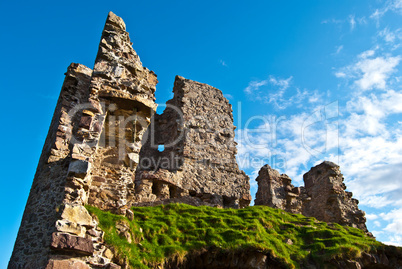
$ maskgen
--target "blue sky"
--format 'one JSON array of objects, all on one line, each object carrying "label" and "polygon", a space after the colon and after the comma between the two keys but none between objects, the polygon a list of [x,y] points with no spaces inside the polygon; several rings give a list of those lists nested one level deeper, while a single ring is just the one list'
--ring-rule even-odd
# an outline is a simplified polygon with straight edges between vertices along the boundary
[{"label": "blue sky", "polygon": [[0,205],[2,210],[0,225],[0,240],[3,250],[0,255],[0,267],[4,268],[10,256],[37,164],[67,67],[73,61],[93,68],[102,29],[108,12],[112,11],[124,19],[134,47],[145,66],[157,73],[159,81],[156,94],[157,102],[163,104],[170,98],[175,74],[215,86],[222,90],[233,106],[239,152],[238,161],[251,178],[252,194],[256,192],[255,176],[261,166],[267,163],[292,177],[295,185],[302,184],[302,175],[314,165],[325,159],[340,164],[348,189],[361,201],[359,205],[367,214],[369,228],[380,241],[402,245],[402,104],[402,0],[365,1],[361,0],[291,1],[207,1],[70,1],[66,2],[26,1],[0,1],[2,33],[0,45],[2,56],[0,87],[3,103],[0,118],[3,125],[0,135],[2,140]]}]

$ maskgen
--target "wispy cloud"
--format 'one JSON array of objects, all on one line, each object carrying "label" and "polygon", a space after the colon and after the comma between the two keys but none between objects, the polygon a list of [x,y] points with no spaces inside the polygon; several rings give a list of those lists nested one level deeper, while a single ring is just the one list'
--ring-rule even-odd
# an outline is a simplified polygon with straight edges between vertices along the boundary
[{"label": "wispy cloud", "polygon": [[337,47],[336,50],[336,54],[339,54],[342,50],[344,47],[345,46],[341,45]]},{"label": "wispy cloud", "polygon": [[374,89],[385,89],[390,75],[396,71],[396,68],[399,63],[401,59],[401,56],[383,56],[373,57],[375,54],[375,50],[367,50],[359,55],[356,62],[352,64],[342,68],[335,73],[335,76],[339,78],[345,78],[350,79],[354,81],[354,85],[359,89],[364,91]]},{"label": "wispy cloud", "polygon": [[225,93],[224,96],[226,98],[230,100],[233,100],[234,99],[233,95]]},{"label": "wispy cloud", "polygon": [[342,27],[344,25],[349,25],[351,31],[355,30],[356,26],[358,25],[362,25],[367,24],[367,22],[366,17],[356,17],[356,15],[354,14],[352,14],[347,17],[348,18],[340,19],[334,19],[336,18],[326,19],[321,21],[321,24],[333,24],[338,25]]},{"label": "wispy cloud", "polygon": [[333,19],[326,19],[322,21],[321,20],[321,24],[327,24],[331,23],[336,24],[340,24],[344,23],[344,20],[337,19],[331,18]]},{"label": "wispy cloud", "polygon": [[379,27],[380,23],[380,19],[389,11],[395,12],[396,13],[402,15],[402,0],[388,0],[383,7],[375,10],[370,16],[370,18],[376,21],[377,27]]},{"label": "wispy cloud", "polygon": [[356,24],[355,15],[350,15],[349,18],[350,28],[352,32],[355,28]]},{"label": "wispy cloud", "polygon": [[388,232],[393,234],[394,235],[390,238],[391,240],[391,244],[402,246],[402,208],[398,208],[391,211],[387,213],[383,213],[379,215],[384,220],[388,222],[388,223],[384,230]]},{"label": "wispy cloud", "polygon": [[313,102],[317,102],[321,96],[316,90],[311,92],[305,89],[303,90],[298,87],[292,85],[293,77],[291,76],[285,79],[279,78],[273,76],[269,76],[269,78],[264,80],[256,80],[249,82],[248,86],[243,90],[251,100],[258,101],[264,103],[273,105],[274,108],[278,110],[282,110],[287,108],[292,105],[300,106],[303,101]]},{"label": "wispy cloud", "polygon": [[402,35],[402,28],[394,29],[396,30],[391,30],[391,29],[387,27],[382,30],[378,32],[378,37],[383,40],[385,41],[384,46],[387,45],[391,47],[389,48],[393,51],[401,47]]}]

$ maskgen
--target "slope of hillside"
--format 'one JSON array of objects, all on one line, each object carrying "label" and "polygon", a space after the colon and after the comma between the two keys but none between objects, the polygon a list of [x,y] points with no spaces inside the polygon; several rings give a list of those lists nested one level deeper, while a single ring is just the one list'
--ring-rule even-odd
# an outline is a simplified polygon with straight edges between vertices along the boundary
[{"label": "slope of hillside", "polygon": [[183,204],[170,204],[153,207],[133,207],[134,217],[130,220],[123,216],[113,214],[88,206],[87,209],[98,218],[99,225],[105,233],[104,239],[111,249],[111,255],[116,263],[136,268],[325,268],[360,268],[359,265],[370,266],[381,264],[382,268],[397,268],[401,265],[402,249],[383,245],[358,229],[322,222],[296,214],[291,214],[281,210],[263,206],[255,206],[242,209],[222,209],[204,206],[196,207]]}]

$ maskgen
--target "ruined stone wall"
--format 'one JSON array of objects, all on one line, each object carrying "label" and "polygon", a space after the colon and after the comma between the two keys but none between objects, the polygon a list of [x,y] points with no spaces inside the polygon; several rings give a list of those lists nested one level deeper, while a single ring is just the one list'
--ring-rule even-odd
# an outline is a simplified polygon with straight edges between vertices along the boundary
[{"label": "ruined stone wall", "polygon": [[156,108],[154,94],[157,81],[154,73],[143,67],[138,56],[132,48],[123,20],[110,12],[102,36],[94,70],[78,64],[73,64],[69,67],[39,163],[9,266],[11,268],[97,268],[107,266],[115,266],[111,261],[113,255],[103,242],[103,233],[83,206],[88,203],[104,209],[119,211],[134,194],[134,175],[140,149],[142,136],[145,131]]},{"label": "ruined stone wall", "polygon": [[[249,180],[243,171],[239,170],[235,157],[236,151],[236,143],[234,139],[234,126],[231,106],[221,91],[208,85],[189,80],[178,76],[175,81],[173,90],[174,94],[173,99],[167,102],[167,107],[161,115],[155,115],[153,123],[148,130],[147,137],[140,154],[140,165],[137,171],[136,182],[138,197],[138,204],[165,202],[184,202],[197,205],[204,204],[233,207],[237,208],[247,206],[251,199],[249,191]],[[158,145],[163,145],[165,149],[161,152],[158,151]]]},{"label": "ruined stone wall", "polygon": [[255,205],[267,205],[276,208],[282,209],[292,213],[297,213],[316,218],[321,221],[337,223],[358,228],[368,232],[366,225],[365,212],[358,209],[358,200],[352,198],[352,193],[345,191],[346,187],[343,182],[344,178],[340,171],[339,166],[331,162],[326,161],[314,167],[307,173],[303,176],[305,187],[294,187],[291,183],[291,179],[285,174],[280,175],[279,172],[266,165],[260,169],[257,179],[258,185],[258,189],[255,201]]},{"label": "ruined stone wall", "polygon": [[112,210],[119,209],[124,206],[129,207],[134,195],[134,185],[135,171],[138,163],[142,137],[145,132],[156,109],[155,98],[155,87],[158,82],[154,73],[143,66],[137,54],[133,48],[123,20],[116,16],[109,16],[102,34],[98,54],[95,62],[94,73],[92,77],[90,91],[90,99],[102,103],[106,110],[103,115],[105,121],[96,152],[90,156],[93,160],[90,172],[92,183],[90,187],[88,203],[102,209]]},{"label": "ruined stone wall", "polygon": [[365,214],[366,213],[358,208],[358,200],[353,198],[352,192],[345,191],[346,186],[343,182],[344,179],[338,165],[331,162],[326,161],[314,167],[307,173],[303,177],[307,196],[312,198],[307,200],[303,203],[303,214],[307,216],[318,216],[315,218],[328,222],[333,222],[358,228],[367,231]]},{"label": "ruined stone wall", "polygon": [[88,88],[92,70],[82,65],[76,64],[71,64],[68,69],[57,104],[41,156],[31,189],[20,227],[12,256],[10,261],[9,268],[44,268],[50,251],[51,238],[52,234],[56,229],[55,225],[56,221],[61,215],[60,208],[65,197],[67,171],[70,164],[71,141],[74,127],[79,119],[77,115],[74,119],[68,112],[77,105],[83,103],[88,96]]},{"label": "ruined stone wall", "polygon": [[[97,221],[90,216],[84,205],[92,205],[101,209],[132,216],[131,205],[153,205],[157,202],[167,202],[171,201],[237,207],[247,206],[250,200],[248,177],[238,169],[235,159],[236,149],[234,139],[234,130],[231,106],[219,90],[207,85],[177,77],[174,89],[175,96],[168,104],[164,114],[154,116],[156,108],[154,92],[158,81],[155,74],[143,66],[132,45],[123,20],[110,11],[103,31],[93,71],[83,65],[73,64],[69,67],[38,166],[12,256],[8,268],[121,268],[112,262],[113,252],[103,243],[103,233],[97,226]],[[136,174],[138,164],[152,157],[158,163],[145,168],[143,164]],[[152,147],[155,135],[157,143],[165,145],[166,149],[163,153]],[[168,160],[165,166],[159,162],[172,154],[178,159],[178,163]],[[147,131],[152,119],[154,127]],[[145,147],[140,156],[140,150],[144,143]]]},{"label": "ruined stone wall", "polygon": [[271,207],[278,208],[285,210],[292,213],[300,213],[302,210],[302,206],[301,199],[297,199],[304,188],[294,187],[291,183],[290,177],[285,174],[280,174],[277,170],[273,169],[267,164],[260,169],[259,174],[256,180],[258,184],[258,189],[256,194],[255,205],[266,205]]}]

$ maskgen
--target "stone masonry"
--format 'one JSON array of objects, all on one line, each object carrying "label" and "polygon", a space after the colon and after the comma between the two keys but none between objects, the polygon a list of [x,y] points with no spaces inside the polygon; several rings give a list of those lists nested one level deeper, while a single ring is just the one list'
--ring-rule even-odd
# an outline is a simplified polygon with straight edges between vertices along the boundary
[{"label": "stone masonry", "polygon": [[308,173],[304,174],[303,178],[305,187],[295,187],[291,184],[291,180],[286,174],[281,174],[267,165],[263,166],[260,170],[257,178],[258,188],[255,201],[255,205],[265,205],[282,209],[289,212],[302,214],[309,217],[314,217],[321,221],[337,223],[358,228],[368,233],[366,224],[365,212],[358,209],[358,200],[354,199],[351,192],[345,191],[346,187],[343,182],[344,178],[337,164],[325,160],[324,162],[312,168]]},{"label": "stone masonry", "polygon": [[[141,205],[171,202],[184,202],[195,205],[206,205],[239,208],[249,205],[251,198],[250,191],[249,178],[243,171],[239,170],[235,157],[237,151],[234,139],[234,132],[232,108],[227,99],[223,95],[221,91],[208,85],[193,81],[177,76],[174,85],[174,98],[168,101],[165,111],[160,115],[155,115],[152,123],[146,134],[147,138],[140,152],[140,164],[137,170],[136,179],[136,205]],[[163,145],[164,150],[160,152],[157,147]]]},{"label": "stone masonry", "polygon": [[[143,66],[132,45],[123,20],[110,11],[105,24],[93,70],[80,64],[71,64],[68,69],[40,159],[8,268],[12,269],[33,268],[121,268],[112,262],[113,253],[103,242],[103,233],[85,208],[86,204],[132,217],[130,207],[134,205],[152,205],[163,202],[181,202],[193,204],[205,204],[238,208],[247,206],[251,200],[248,178],[238,167],[235,160],[236,148],[231,106],[219,90],[207,85],[177,77],[174,88],[174,98],[167,103],[167,108],[162,115],[156,115],[155,93],[157,81],[156,75]],[[165,150],[159,153],[157,145],[165,145]]]}]

